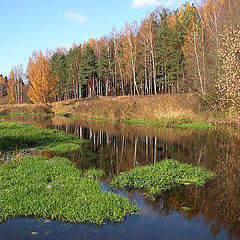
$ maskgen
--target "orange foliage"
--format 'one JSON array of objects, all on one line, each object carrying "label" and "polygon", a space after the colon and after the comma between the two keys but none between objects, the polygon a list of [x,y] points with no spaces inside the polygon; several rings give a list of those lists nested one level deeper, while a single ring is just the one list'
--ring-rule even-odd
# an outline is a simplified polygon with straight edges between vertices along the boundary
[{"label": "orange foliage", "polygon": [[55,86],[58,80],[58,78],[53,76],[51,72],[51,67],[49,62],[49,58],[48,56],[44,56],[40,50],[39,53],[35,52],[34,52],[32,56],[29,60],[27,71],[28,78],[30,82],[30,86],[29,88],[28,95],[32,102],[38,104],[44,103],[51,102],[54,96],[54,94]]}]

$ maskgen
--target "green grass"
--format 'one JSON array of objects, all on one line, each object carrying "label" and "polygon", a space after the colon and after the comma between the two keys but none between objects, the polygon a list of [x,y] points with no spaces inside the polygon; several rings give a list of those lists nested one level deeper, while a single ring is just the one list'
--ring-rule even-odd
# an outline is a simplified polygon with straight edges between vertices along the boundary
[{"label": "green grass", "polygon": [[183,117],[185,116],[178,118],[167,118],[163,117],[159,120],[157,121],[143,120],[133,119],[126,118],[126,119],[121,122],[123,122],[128,125],[129,124],[137,124],[154,127],[159,128],[185,128],[202,129],[211,128],[215,127],[211,125],[211,124],[203,122],[198,122],[194,121],[187,117]]},{"label": "green grass", "polygon": [[112,120],[111,118],[107,117],[89,117],[81,115],[74,115],[70,113],[63,113],[59,114],[59,116],[70,117],[68,118],[74,117],[87,119],[96,120],[102,121],[103,120],[108,120],[106,121],[111,120]]},{"label": "green grass", "polygon": [[35,113],[37,114],[26,113],[22,114],[18,113],[11,113],[7,115],[10,116],[46,116],[47,118],[47,116],[51,117],[54,116],[54,113],[39,114]]},{"label": "green grass", "polygon": [[14,150],[21,149],[33,148],[36,150],[43,151],[66,152],[79,150],[81,148],[81,144],[85,141],[74,136],[66,134],[61,131],[48,129],[44,129],[25,124],[13,122],[0,122],[0,152],[6,152]]},{"label": "green grass", "polygon": [[104,192],[101,188],[100,182],[96,179],[104,173],[101,170],[91,169],[84,174],[81,170],[76,169],[75,164],[65,158],[53,157],[55,158],[49,158],[41,156],[30,156],[21,158],[22,160],[0,165],[0,221],[4,221],[11,218],[20,217],[33,217],[71,222],[76,223],[87,223],[102,224],[107,221],[119,222],[124,220],[127,215],[133,214],[137,214],[139,210],[137,206],[125,198],[116,194]]},{"label": "green grass", "polygon": [[214,172],[212,172],[200,167],[196,167],[186,164],[182,164],[174,160],[170,159],[166,159],[153,165],[137,167],[133,169],[128,172],[122,172],[118,177],[114,178],[110,185],[110,188],[118,188],[133,189],[148,190],[149,195],[153,195],[163,191],[169,190],[180,185],[194,184],[199,186],[203,186],[206,182],[208,180],[212,179],[216,176]]},{"label": "green grass", "polygon": [[126,125],[133,124],[148,125],[152,125],[150,124],[154,123],[148,120],[144,120],[132,119],[127,118],[124,120],[121,121],[124,122]]},{"label": "green grass", "polygon": [[202,122],[194,122],[190,123],[184,123],[177,126],[179,128],[188,128],[199,129],[214,128],[214,126],[208,123]]},{"label": "green grass", "polygon": [[74,117],[78,117],[81,118],[95,120],[102,121],[106,121],[113,120],[111,118],[107,117],[90,117],[79,115],[74,115]]}]

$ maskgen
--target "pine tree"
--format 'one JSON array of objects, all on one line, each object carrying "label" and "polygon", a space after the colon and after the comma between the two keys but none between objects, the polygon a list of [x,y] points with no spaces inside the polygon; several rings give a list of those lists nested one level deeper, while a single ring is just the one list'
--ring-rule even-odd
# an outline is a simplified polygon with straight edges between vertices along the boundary
[{"label": "pine tree", "polygon": [[70,49],[66,57],[67,77],[67,82],[66,91],[67,91],[70,98],[81,98],[82,86],[81,78],[79,76],[80,65],[81,59],[81,45],[79,46],[74,45],[73,48]]},{"label": "pine tree", "polygon": [[55,52],[51,58],[51,62],[50,60],[53,76],[58,76],[58,81],[56,87],[56,99],[58,100],[62,100],[66,98],[66,95],[68,95],[67,86],[67,69],[66,60],[66,56],[64,53],[60,52]]},{"label": "pine tree", "polygon": [[106,97],[108,95],[108,91],[109,75],[109,56],[106,45],[101,48],[101,55],[99,60],[98,69],[98,76],[102,82],[103,84],[104,82],[105,89],[105,93]]},{"label": "pine tree", "polygon": [[90,46],[88,43],[84,49],[81,60],[79,72],[79,77],[84,85],[88,85],[89,86],[85,89],[88,89],[86,96],[93,97],[91,96],[95,96],[95,82],[97,75],[97,60],[93,50]]}]

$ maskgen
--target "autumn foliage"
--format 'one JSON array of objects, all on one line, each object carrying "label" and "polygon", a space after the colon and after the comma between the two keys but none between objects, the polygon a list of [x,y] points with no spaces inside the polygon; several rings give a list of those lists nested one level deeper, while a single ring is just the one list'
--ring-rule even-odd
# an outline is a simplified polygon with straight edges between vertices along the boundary
[{"label": "autumn foliage", "polygon": [[240,30],[230,29],[226,29],[226,30],[222,38],[221,48],[219,50],[219,55],[221,59],[221,65],[219,66],[219,70],[220,74],[218,80],[217,85],[219,93],[219,101],[223,106],[227,106],[232,108],[235,110],[240,111]]},{"label": "autumn foliage", "polygon": [[14,76],[15,78],[13,70],[11,70],[10,75],[8,81],[8,102],[11,104],[16,103],[15,96],[15,85]]},{"label": "autumn foliage", "polygon": [[[159,8],[148,14],[139,24],[135,21],[131,23],[126,23],[124,28],[120,31],[112,30],[109,35],[98,39],[90,39],[82,44],[74,43],[70,49],[59,48],[44,55],[41,51],[33,53],[28,65],[27,74],[29,81],[29,88],[28,95],[33,103],[44,103],[65,100],[74,98],[78,99],[87,97],[133,95],[145,95],[175,93],[188,93],[198,92],[202,99],[211,106],[221,105],[222,109],[228,108],[234,111],[240,111],[240,88],[239,77],[240,71],[239,56],[240,0],[202,0],[201,4],[197,6],[189,3],[184,4],[174,11]],[[14,71],[9,75],[8,86],[9,102],[21,103],[21,78],[17,77],[18,71]]]},{"label": "autumn foliage", "polygon": [[57,76],[53,76],[51,69],[50,63],[49,56],[45,55],[45,57],[41,51],[38,52],[40,53],[34,52],[32,56],[29,60],[27,71],[27,74],[30,84],[28,95],[32,102],[36,104],[46,103],[50,102],[54,99],[55,87],[58,80]]}]

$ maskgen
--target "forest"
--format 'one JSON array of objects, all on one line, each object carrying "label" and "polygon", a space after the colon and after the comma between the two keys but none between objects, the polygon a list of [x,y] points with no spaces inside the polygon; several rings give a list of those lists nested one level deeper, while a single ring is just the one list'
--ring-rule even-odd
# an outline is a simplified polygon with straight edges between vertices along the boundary
[{"label": "forest", "polygon": [[118,31],[114,28],[108,35],[98,39],[90,39],[82,44],[74,43],[70,49],[60,47],[55,50],[48,50],[44,53],[40,50],[32,53],[25,73],[21,65],[14,66],[7,77],[0,76],[0,98],[8,99],[8,103],[22,103],[26,100],[36,104],[71,99],[90,98],[100,96],[149,95],[172,93],[199,93],[204,99],[213,104],[236,111],[240,110],[240,0],[207,0],[198,5],[187,3],[174,11],[158,8],[149,14],[140,22],[126,23],[124,28]]}]

